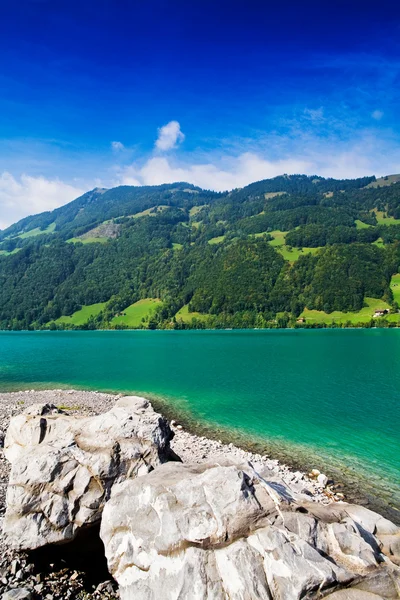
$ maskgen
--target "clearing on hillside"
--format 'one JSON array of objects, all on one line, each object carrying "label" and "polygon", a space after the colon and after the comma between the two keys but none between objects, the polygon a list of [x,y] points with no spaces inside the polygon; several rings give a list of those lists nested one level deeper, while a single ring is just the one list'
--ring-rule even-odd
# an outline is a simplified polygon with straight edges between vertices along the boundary
[{"label": "clearing on hillside", "polygon": [[377,223],[380,225],[396,225],[400,224],[400,219],[396,219],[393,217],[389,216],[385,216],[386,213],[374,209],[375,215],[376,213]]},{"label": "clearing on hillside", "polygon": [[156,308],[163,303],[160,299],[147,298],[138,301],[125,309],[122,312],[119,316],[115,316],[110,323],[113,325],[125,325],[131,328],[137,328],[144,324],[144,320],[152,315]]},{"label": "clearing on hillside", "polygon": [[357,229],[365,229],[370,227],[372,226],[366,223],[365,223],[358,219],[355,220],[356,228]]},{"label": "clearing on hillside", "polygon": [[391,281],[391,288],[393,295],[394,301],[398,303],[400,306],[400,273],[393,275]]},{"label": "clearing on hillside", "polygon": [[382,177],[378,179],[374,182],[372,182],[365,187],[369,188],[373,188],[384,187],[389,186],[400,181],[400,174],[395,174],[383,177]]},{"label": "clearing on hillside", "polygon": [[96,243],[100,243],[104,244],[108,242],[109,238],[107,237],[91,237],[83,238],[79,237],[76,237],[66,240],[67,243],[71,243],[75,244],[80,243],[85,244]]},{"label": "clearing on hillside", "polygon": [[224,241],[225,237],[223,234],[222,236],[218,236],[210,239],[209,241],[208,239],[208,244],[212,244],[210,245],[222,243]]},{"label": "clearing on hillside", "polygon": [[276,230],[269,233],[274,238],[268,242],[268,243],[281,253],[284,259],[290,262],[294,262],[298,260],[300,256],[308,254],[314,254],[320,249],[319,247],[313,248],[304,248],[300,249],[295,247],[290,247],[285,244],[285,239],[288,232],[278,231],[280,230]]},{"label": "clearing on hillside", "polygon": [[84,306],[79,310],[74,313],[70,316],[62,316],[54,322],[60,324],[71,324],[76,326],[80,326],[84,325],[88,321],[90,317],[95,317],[105,308],[106,302],[100,303],[89,305]]},{"label": "clearing on hillside", "polygon": [[[306,308],[300,316],[300,318],[305,318],[306,323],[322,323],[331,324],[334,322],[338,324],[343,324],[349,321],[353,324],[364,323],[368,323],[374,315],[376,310],[390,310],[390,305],[381,300],[373,298],[365,298],[366,305],[359,312],[347,312],[335,311],[329,314],[322,311],[313,310],[309,310]],[[400,321],[400,314],[389,314],[384,317],[389,321],[397,322]]]},{"label": "clearing on hillside", "polygon": [[23,233],[21,233],[13,237],[17,237],[21,239],[26,239],[32,237],[33,237],[44,234],[53,233],[57,224],[53,223],[43,230],[38,227]]},{"label": "clearing on hillside", "polygon": [[175,317],[177,321],[181,320],[185,323],[190,323],[194,318],[200,321],[203,321],[207,319],[208,315],[202,313],[196,312],[189,312],[189,304],[185,305],[176,313]]},{"label": "clearing on hillside", "polygon": [[198,214],[201,210],[207,206],[208,205],[195,205],[197,206],[193,206],[189,211],[189,216],[192,218]]},{"label": "clearing on hillside", "polygon": [[160,206],[155,206],[142,211],[129,216],[132,218],[138,218],[146,216],[156,216],[159,212],[163,212],[164,210],[168,208],[168,206],[166,205],[158,205]]}]

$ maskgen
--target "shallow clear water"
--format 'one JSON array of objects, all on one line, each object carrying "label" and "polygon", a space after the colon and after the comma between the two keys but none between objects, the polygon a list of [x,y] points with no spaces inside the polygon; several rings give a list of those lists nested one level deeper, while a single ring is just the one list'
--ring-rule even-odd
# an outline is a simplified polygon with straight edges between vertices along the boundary
[{"label": "shallow clear water", "polygon": [[265,440],[267,449],[286,452],[300,463],[337,469],[350,480],[356,478],[373,494],[380,494],[387,504],[400,508],[400,330],[335,330],[287,331],[219,331],[165,332],[161,331],[25,332],[0,332],[0,391],[68,386],[99,390],[131,391],[163,398],[168,405],[214,427],[230,428],[233,437],[241,434]]}]

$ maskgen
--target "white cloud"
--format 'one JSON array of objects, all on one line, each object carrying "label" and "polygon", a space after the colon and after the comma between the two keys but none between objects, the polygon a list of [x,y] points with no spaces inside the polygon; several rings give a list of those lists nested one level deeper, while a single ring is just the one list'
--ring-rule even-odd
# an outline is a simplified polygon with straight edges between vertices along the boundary
[{"label": "white cloud", "polygon": [[384,114],[384,112],[380,110],[374,110],[371,115],[373,119],[379,121],[383,118]]},{"label": "white cloud", "polygon": [[121,151],[125,149],[125,147],[123,143],[119,141],[112,141],[111,144],[112,150],[117,152]]},{"label": "white cloud", "polygon": [[22,218],[28,215],[34,214],[53,209],[65,204],[81,195],[87,191],[56,179],[51,180],[43,177],[34,177],[24,174],[18,179],[8,172],[3,172],[0,176],[0,228],[3,229]]},{"label": "white cloud", "polygon": [[[223,191],[245,186],[250,183],[284,174],[297,174],[318,175],[340,179],[361,177],[374,174],[378,176],[400,172],[400,147],[386,142],[370,132],[366,132],[351,142],[332,140],[310,136],[300,136],[291,142],[285,150],[280,145],[280,140],[271,139],[264,150],[239,152],[236,156],[216,156],[212,154],[202,160],[197,156],[181,159],[158,156],[152,156],[143,163],[134,163],[119,169],[117,180],[114,184],[137,185],[154,185],[184,181],[208,189]],[[269,158],[274,155],[278,158]],[[268,151],[269,157],[265,156]]]},{"label": "white cloud", "polygon": [[179,122],[175,121],[172,121],[158,129],[158,137],[155,143],[156,148],[161,151],[166,151],[174,148],[185,139],[185,137],[180,128]]},{"label": "white cloud", "polygon": [[310,170],[311,166],[307,161],[294,159],[272,161],[266,160],[254,153],[246,152],[235,158],[227,159],[225,168],[221,168],[210,162],[197,164],[172,164],[166,157],[152,157],[141,167],[132,165],[123,169],[120,173],[120,183],[127,185],[158,185],[164,183],[171,183],[179,181],[185,181],[204,188],[222,191],[244,186],[255,181],[276,176],[285,173],[302,173]]},{"label": "white cloud", "polygon": [[[100,164],[95,156],[90,163],[74,165],[73,172],[84,173],[84,181],[70,179],[66,173],[64,180],[51,176],[15,175],[19,168],[9,168],[0,175],[0,229],[5,227],[25,216],[56,208],[72,200],[93,187],[114,187],[118,185],[156,185],[181,181],[186,181],[207,189],[222,191],[244,186],[253,182],[283,174],[304,174],[338,178],[351,178],[374,174],[380,176],[400,172],[400,141],[394,133],[385,130],[385,136],[376,128],[359,132],[353,136],[323,135],[297,130],[287,135],[271,133],[253,143],[248,140],[235,140],[235,145],[225,140],[225,151],[167,156],[163,156],[156,152],[130,164],[122,164],[128,159],[125,151],[118,154],[118,165],[112,165],[104,159]],[[180,129],[178,124],[174,136],[169,138],[169,145],[164,141],[165,148],[179,138]],[[317,108],[317,114],[312,113],[308,118],[323,118],[323,113]],[[101,180],[95,178],[100,171],[102,176]],[[53,166],[62,173],[62,166]]]}]

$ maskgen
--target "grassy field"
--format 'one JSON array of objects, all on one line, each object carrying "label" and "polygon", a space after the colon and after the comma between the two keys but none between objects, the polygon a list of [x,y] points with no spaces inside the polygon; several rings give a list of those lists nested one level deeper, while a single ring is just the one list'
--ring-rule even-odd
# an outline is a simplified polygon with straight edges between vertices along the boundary
[{"label": "grassy field", "polygon": [[[390,309],[390,306],[386,303],[384,301],[372,298],[365,298],[365,302],[367,306],[363,307],[359,312],[344,312],[336,311],[329,314],[322,311],[311,310],[305,309],[301,315],[301,318],[305,318],[307,323],[323,323],[330,324],[334,322],[338,324],[342,324],[349,321],[353,324],[369,322],[374,314],[375,310],[382,309]],[[400,320],[400,314],[386,315],[387,320],[396,322]]]},{"label": "grassy field", "polygon": [[366,186],[368,188],[373,188],[384,187],[389,186],[400,181],[400,175],[398,174],[393,174],[395,175],[386,176],[378,179],[374,182],[371,183]]},{"label": "grassy field", "polygon": [[218,236],[210,239],[209,241],[208,239],[208,244],[212,244],[210,245],[222,243],[224,241],[225,237],[223,234],[222,236]]},{"label": "grassy field", "polygon": [[190,209],[189,214],[190,217],[192,218],[200,212],[206,205],[200,205],[198,206],[194,206]]},{"label": "grassy field", "polygon": [[53,223],[43,230],[38,227],[36,228],[21,234],[14,236],[22,239],[26,239],[32,237],[33,237],[44,234],[53,233],[57,224]]},{"label": "grassy field", "polygon": [[391,282],[391,288],[393,293],[394,301],[396,301],[400,306],[400,273],[393,275]]},{"label": "grassy field", "polygon": [[84,244],[97,243],[107,243],[110,239],[106,237],[91,237],[85,238],[75,237],[67,240],[67,243],[80,243]]},{"label": "grassy field", "polygon": [[154,216],[158,213],[163,211],[164,210],[169,207],[166,205],[161,205],[154,207],[150,207],[150,208],[134,214],[129,216],[136,219],[141,217],[148,216]]},{"label": "grassy field", "polygon": [[374,210],[374,211],[376,215],[377,221],[379,225],[395,225],[400,224],[400,219],[396,219],[393,217],[384,217],[385,213],[381,211]]},{"label": "grassy field", "polygon": [[274,231],[270,232],[270,234],[273,238],[274,239],[269,242],[271,246],[277,247],[284,246],[285,244],[285,239],[288,232],[284,232],[277,230]]},{"label": "grassy field", "polygon": [[264,198],[266,199],[270,199],[285,194],[285,192],[281,191],[277,191],[279,192],[268,192],[264,194]]},{"label": "grassy field", "polygon": [[185,323],[189,323],[191,322],[193,318],[195,318],[199,320],[204,320],[209,316],[204,314],[196,312],[189,313],[189,310],[188,305],[184,305],[176,314],[175,317],[177,320],[181,320]]},{"label": "grassy field", "polygon": [[361,221],[362,220],[357,219],[356,221],[355,219],[356,229],[365,229],[370,227],[372,226],[368,224]]},{"label": "grassy field", "polygon": [[96,304],[84,306],[79,310],[74,313],[70,316],[62,316],[54,322],[61,324],[62,323],[67,324],[71,324],[76,326],[80,326],[85,324],[91,316],[96,316],[102,311],[106,304],[107,303],[98,303]]},{"label": "grassy field", "polygon": [[15,254],[21,250],[21,248],[15,248],[13,251],[9,252],[4,250],[0,250],[0,255],[5,256],[7,256]]},{"label": "grassy field", "polygon": [[161,300],[150,298],[139,300],[139,301],[131,305],[123,311],[124,315],[115,317],[111,321],[112,325],[123,324],[132,328],[138,328],[142,323],[142,319],[144,319],[151,316],[157,306],[162,304]]},{"label": "grassy field", "polygon": [[179,243],[172,243],[172,248],[175,250],[181,250],[183,247],[183,245]]},{"label": "grassy field", "polygon": [[385,247],[385,245],[382,238],[378,238],[375,242],[371,242],[378,247],[383,248]]},{"label": "grassy field", "polygon": [[[284,232],[277,230],[270,232],[270,235],[275,239],[269,241],[270,245],[274,246],[282,255],[284,259],[290,262],[294,262],[298,260],[300,256],[308,254],[313,254],[317,252],[320,248],[303,248],[301,249],[288,247],[285,243],[285,238],[288,232]],[[263,234],[255,234],[258,236]]]},{"label": "grassy field", "polygon": [[313,248],[304,248],[300,249],[296,248],[290,248],[286,246],[277,249],[281,252],[284,259],[290,262],[294,262],[298,260],[300,256],[303,256],[307,254],[314,254],[320,249],[319,247]]}]

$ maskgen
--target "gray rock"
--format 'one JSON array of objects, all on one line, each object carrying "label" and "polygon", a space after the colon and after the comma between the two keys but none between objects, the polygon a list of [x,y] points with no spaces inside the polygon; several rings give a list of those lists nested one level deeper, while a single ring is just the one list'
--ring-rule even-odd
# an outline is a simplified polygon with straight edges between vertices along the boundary
[{"label": "gray rock", "polygon": [[[168,463],[139,479],[126,481],[113,487],[111,498],[105,507],[101,525],[101,532],[110,571],[119,584],[121,600],[152,600],[160,597],[220,600],[226,599],[297,600],[314,597],[315,590],[326,596],[331,589],[346,588],[370,580],[371,588],[346,590],[349,599],[379,599],[378,588],[390,590],[394,566],[387,557],[384,566],[378,540],[373,531],[379,516],[374,519],[353,511],[353,518],[346,510],[347,504],[325,506],[306,500],[280,483],[262,478],[249,465],[219,464],[187,465]],[[379,574],[382,581],[372,584],[372,574]],[[357,521],[363,516],[364,527]]]},{"label": "gray rock", "polygon": [[323,475],[322,473],[317,476],[317,480],[318,484],[322,487],[326,487],[326,486],[328,482],[328,478],[324,473]]},{"label": "gray rock", "polygon": [[325,597],[331,600],[388,600],[381,596],[370,592],[362,591],[355,589],[349,589],[337,591]]},{"label": "gray rock", "polygon": [[100,520],[104,504],[109,496],[112,486],[117,482],[142,475],[170,458],[171,450],[169,444],[172,434],[167,421],[154,411],[147,400],[132,396],[121,398],[109,412],[93,417],[71,416],[60,411],[53,405],[33,405],[17,416],[11,419],[5,442],[5,455],[11,463],[10,481],[7,491],[7,507],[3,528],[9,546],[15,549],[33,549],[49,544],[72,540],[81,527],[93,524]]},{"label": "gray rock", "polygon": [[17,588],[19,589],[15,589],[7,591],[2,595],[2,600],[33,600],[33,596],[29,589],[23,588]]}]

